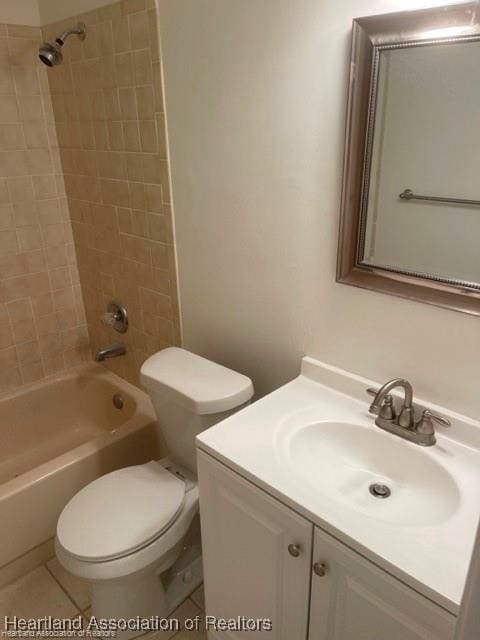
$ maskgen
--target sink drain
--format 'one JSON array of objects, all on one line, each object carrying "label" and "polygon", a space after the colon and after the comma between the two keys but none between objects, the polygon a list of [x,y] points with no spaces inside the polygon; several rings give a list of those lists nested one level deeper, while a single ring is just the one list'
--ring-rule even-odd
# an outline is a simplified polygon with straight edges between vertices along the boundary
[{"label": "sink drain", "polygon": [[383,499],[388,498],[391,494],[390,488],[386,485],[379,483],[375,483],[369,486],[369,491],[374,497]]}]

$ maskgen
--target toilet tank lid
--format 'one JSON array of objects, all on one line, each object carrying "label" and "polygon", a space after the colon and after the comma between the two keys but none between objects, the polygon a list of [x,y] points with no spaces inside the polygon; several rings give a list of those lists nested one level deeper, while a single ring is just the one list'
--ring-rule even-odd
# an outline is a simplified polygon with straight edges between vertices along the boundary
[{"label": "toilet tank lid", "polygon": [[252,381],[246,376],[180,348],[174,347],[169,347],[153,355],[145,361],[141,368],[140,376],[142,385],[149,391],[160,391],[170,393],[173,401],[194,413],[200,415],[212,414],[230,410],[243,404],[251,398],[254,391]]}]

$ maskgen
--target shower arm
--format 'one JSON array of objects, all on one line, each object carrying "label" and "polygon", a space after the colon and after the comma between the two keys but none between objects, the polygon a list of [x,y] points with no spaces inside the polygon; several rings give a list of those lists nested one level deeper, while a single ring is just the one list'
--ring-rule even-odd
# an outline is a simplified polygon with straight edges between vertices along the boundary
[{"label": "shower arm", "polygon": [[84,23],[78,23],[76,27],[72,27],[64,31],[60,36],[56,38],[56,42],[62,46],[67,38],[71,35],[77,35],[83,40],[86,36],[86,28]]}]

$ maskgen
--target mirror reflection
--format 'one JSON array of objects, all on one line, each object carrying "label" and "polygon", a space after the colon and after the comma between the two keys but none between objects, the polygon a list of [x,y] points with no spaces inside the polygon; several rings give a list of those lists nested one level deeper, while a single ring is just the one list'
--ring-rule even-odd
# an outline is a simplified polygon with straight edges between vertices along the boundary
[{"label": "mirror reflection", "polygon": [[386,48],[380,52],[375,107],[370,125],[371,138],[366,160],[366,177],[359,251],[360,263],[449,282],[453,281],[480,288],[480,264],[479,255],[480,233],[480,84],[477,79],[480,57],[480,41],[467,41]]}]

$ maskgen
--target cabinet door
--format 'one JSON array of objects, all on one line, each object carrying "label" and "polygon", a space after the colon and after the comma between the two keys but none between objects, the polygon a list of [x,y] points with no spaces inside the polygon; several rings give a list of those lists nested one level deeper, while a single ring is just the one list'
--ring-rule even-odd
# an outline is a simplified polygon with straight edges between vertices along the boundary
[{"label": "cabinet door", "polygon": [[325,564],[325,576],[319,576],[312,572],[312,584],[309,640],[452,640],[454,633],[455,617],[405,585],[319,529],[315,528],[313,563]]},{"label": "cabinet door", "polygon": [[[200,492],[200,509],[206,604],[206,615],[226,619],[236,619],[241,616],[254,619],[271,619],[274,629],[241,632],[237,630],[209,631],[209,640],[238,638],[280,640],[306,640],[307,634],[313,525],[267,494],[203,453],[198,451],[198,468]],[[298,550],[288,545],[297,545]]]}]

